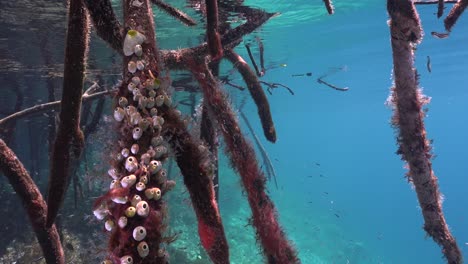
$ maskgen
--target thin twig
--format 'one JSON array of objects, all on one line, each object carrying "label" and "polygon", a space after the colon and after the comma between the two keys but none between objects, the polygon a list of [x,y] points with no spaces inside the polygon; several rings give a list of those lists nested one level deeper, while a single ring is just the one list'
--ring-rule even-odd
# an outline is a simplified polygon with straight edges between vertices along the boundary
[{"label": "thin twig", "polygon": [[[415,1],[414,4],[417,5],[424,5],[439,4],[439,0],[429,0],[427,1]],[[447,3],[454,4],[458,2],[458,0],[445,0],[444,3]]]},{"label": "thin twig", "polygon": [[[61,104],[61,101],[53,101],[55,102],[50,102],[42,104],[36,105],[32,107],[16,112],[0,120],[0,127],[4,126],[10,122],[20,119],[28,117],[32,115],[39,114],[49,111],[58,110]],[[114,95],[117,91],[116,89],[112,89],[85,96],[82,97],[82,101],[85,102],[92,100],[98,99],[104,96],[110,95]]]},{"label": "thin twig", "polygon": [[287,86],[284,85],[279,83],[269,83],[264,81],[260,81],[260,83],[261,83],[268,86],[267,90],[271,95],[272,93],[272,89],[279,88],[277,87],[282,87],[288,90],[291,94],[292,95],[294,95],[294,93],[292,89]]},{"label": "thin twig", "polygon": [[270,179],[273,178],[275,185],[276,189],[278,189],[278,187],[276,175],[273,165],[270,159],[268,154],[263,146],[260,141],[249,121],[246,116],[240,108],[239,112],[247,127],[251,133],[254,139],[254,141],[258,148],[262,157],[263,161],[263,163],[267,172],[268,178],[268,180],[272,180]]},{"label": "thin twig", "polygon": [[245,88],[239,85],[233,83],[229,80],[228,76],[224,76],[226,77],[220,77],[220,78],[221,83],[228,85],[232,87],[240,90],[243,91],[245,90]]},{"label": "thin twig", "polygon": [[261,76],[265,75],[266,71],[264,64],[264,46],[262,41],[260,37],[257,37],[256,39],[259,47],[260,57],[260,63],[261,67],[260,76]]},{"label": "thin twig", "polygon": [[317,79],[317,81],[318,83],[323,84],[333,89],[340,91],[347,91],[350,89],[347,87],[339,87],[329,83],[323,80],[322,78],[323,77]]},{"label": "thin twig", "polygon": [[251,51],[250,46],[251,45],[247,44],[245,46],[247,50],[248,54],[253,66],[258,77],[261,77],[262,76],[259,70],[255,60]]}]

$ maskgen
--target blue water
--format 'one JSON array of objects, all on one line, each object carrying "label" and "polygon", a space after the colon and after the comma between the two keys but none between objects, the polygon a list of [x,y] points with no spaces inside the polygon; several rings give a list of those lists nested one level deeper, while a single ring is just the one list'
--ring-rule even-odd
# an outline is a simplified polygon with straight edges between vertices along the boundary
[{"label": "blue water", "polygon": [[[396,152],[395,132],[389,123],[392,113],[384,104],[392,84],[392,60],[386,9],[384,0],[358,8],[337,9],[333,16],[324,15],[318,21],[304,22],[277,30],[265,26],[266,58],[288,65],[268,71],[263,80],[282,83],[294,89],[295,95],[291,96],[286,90],[277,89],[269,97],[279,138],[275,146],[264,141],[277,170],[280,192],[270,185],[271,192],[289,236],[296,244],[304,263],[444,263],[440,248],[422,230],[423,221],[415,193],[404,177],[407,171]],[[468,17],[462,17],[448,39],[435,39],[430,36],[431,31],[442,31],[442,20],[436,20],[436,6],[417,6],[426,35],[416,51],[416,66],[421,76],[420,83],[425,94],[432,97],[426,122],[428,137],[434,140],[433,149],[436,157],[433,161],[433,168],[439,179],[440,188],[445,197],[444,212],[448,223],[467,259],[468,237],[466,205],[468,201],[466,194],[468,163],[468,141],[465,136],[468,131],[468,116],[465,109],[468,96],[466,76],[468,38],[466,34]],[[344,66],[348,69],[330,76],[328,80],[335,85],[350,88],[347,92],[335,91],[317,83],[316,78],[331,68]],[[432,74],[426,71],[426,55],[432,58]],[[313,72],[313,77],[291,77],[291,74]],[[255,121],[256,128],[260,131],[259,122]],[[249,104],[253,112],[255,106]]]},{"label": "blue water", "polygon": [[[225,86],[236,109],[245,97],[247,104],[243,109],[268,153],[276,170],[278,189],[269,181],[268,188],[288,237],[295,245],[303,264],[419,263],[434,264],[445,263],[440,248],[422,231],[423,221],[415,192],[405,178],[405,164],[396,153],[395,131],[389,123],[393,111],[385,105],[392,82],[392,59],[385,1],[336,1],[336,14],[328,16],[322,1],[248,0],[245,4],[281,14],[267,22],[262,28],[244,39],[248,42],[257,36],[262,38],[265,46],[265,60],[268,70],[262,81],[280,83],[293,89],[295,96],[283,88],[274,89],[272,95],[267,93],[278,137],[274,145],[265,140],[255,107],[247,93]],[[417,6],[426,35],[416,51],[416,66],[421,76],[420,83],[424,93],[432,98],[425,122],[428,138],[433,140],[433,167],[445,199],[443,206],[446,219],[464,254],[468,260],[467,174],[468,170],[468,114],[467,107],[468,15],[462,16],[448,39],[436,39],[430,36],[431,31],[443,32],[443,21],[435,18],[436,6]],[[42,17],[31,16],[32,9],[13,2],[0,10],[0,72],[0,77],[13,76],[4,80],[9,88],[18,85],[6,82],[16,78],[25,94],[25,107],[45,102],[47,97],[46,79],[52,75],[58,92],[61,87],[65,30],[64,7],[46,0]],[[251,214],[240,184],[240,178],[231,170],[227,157],[220,155],[220,208],[229,244],[232,264],[263,263],[263,257],[255,238],[255,232],[247,222]],[[169,249],[177,248],[193,263],[208,263],[207,256],[200,250],[196,221],[180,176],[176,170],[172,176],[179,185],[168,196],[172,231],[181,233],[178,240]],[[155,10],[158,44],[165,50],[198,45],[204,30],[202,22],[194,29],[183,26]],[[30,147],[45,144],[47,135],[46,116],[19,121],[15,150],[31,171]],[[93,35],[87,84],[98,74],[120,76],[120,66],[107,47]],[[109,139],[107,123],[103,121],[99,131],[88,143],[93,175],[105,175],[108,168],[99,149]],[[88,197],[85,213],[69,212],[63,222],[76,221],[88,236],[102,223],[90,222],[82,228],[83,216],[92,213]],[[40,187],[45,191],[48,169],[43,165],[34,174]],[[349,91],[340,92],[318,83],[316,78],[329,73],[325,80],[339,87],[349,87]],[[45,49],[52,52],[50,65],[44,65],[44,53],[39,47],[44,34],[49,41]],[[14,95],[8,90],[0,99],[3,106],[13,107]],[[201,16],[185,7],[185,1],[168,1],[201,21]],[[37,142],[26,140],[30,128],[38,133]],[[250,63],[242,43],[236,50]],[[431,57],[432,73],[426,71],[426,56]],[[232,65],[223,61],[223,74],[232,69]],[[117,14],[121,13],[120,1],[113,1]],[[292,75],[311,72],[312,77],[292,77]],[[243,121],[239,119],[247,136],[254,141]],[[252,47],[255,58],[259,58],[258,49],[253,41]],[[38,21],[54,21],[55,29]],[[242,84],[241,78],[234,74],[234,83]],[[0,240],[0,245],[14,243]],[[106,115],[113,113],[109,105]]]}]

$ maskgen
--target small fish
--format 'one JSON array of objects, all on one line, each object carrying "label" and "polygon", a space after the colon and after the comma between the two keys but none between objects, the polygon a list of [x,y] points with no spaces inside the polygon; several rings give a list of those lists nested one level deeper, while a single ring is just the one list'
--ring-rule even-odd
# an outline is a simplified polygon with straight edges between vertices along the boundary
[{"label": "small fish", "polygon": [[321,166],[321,164],[317,162],[315,162],[316,167],[317,166]]},{"label": "small fish", "polygon": [[431,35],[436,38],[441,39],[447,38],[449,35],[449,33],[445,33],[431,32]]},{"label": "small fish", "polygon": [[174,90],[180,92],[181,91],[185,91],[185,87],[181,86],[178,86],[174,87]]},{"label": "small fish", "polygon": [[326,192],[322,192],[327,195],[330,193]]},{"label": "small fish", "polygon": [[32,263],[37,262],[44,258],[42,255],[41,257],[39,257],[35,259],[32,260]]},{"label": "small fish", "polygon": [[429,56],[427,56],[427,63],[426,64],[428,72],[431,73],[432,69],[431,71],[431,61]]},{"label": "small fish", "polygon": [[280,64],[280,67],[287,67],[287,64],[283,63],[284,64]]},{"label": "small fish", "polygon": [[312,73],[310,72],[303,74],[293,74],[290,76],[295,77],[299,77],[308,76],[308,77],[312,76]]},{"label": "small fish", "polygon": [[335,213],[334,215],[338,218],[340,218],[340,216],[339,215]]}]

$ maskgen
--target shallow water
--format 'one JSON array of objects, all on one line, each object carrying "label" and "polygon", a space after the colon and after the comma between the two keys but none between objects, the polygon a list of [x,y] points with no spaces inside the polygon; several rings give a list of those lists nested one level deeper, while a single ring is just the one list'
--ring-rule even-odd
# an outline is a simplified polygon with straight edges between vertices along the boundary
[{"label": "shallow water", "polygon": [[[278,189],[271,180],[268,185],[270,194],[277,207],[282,225],[297,249],[302,263],[444,263],[440,248],[430,239],[425,237],[422,218],[415,192],[405,178],[405,165],[395,153],[397,149],[394,129],[390,125],[392,110],[385,105],[392,82],[392,60],[385,1],[360,1],[352,4],[336,1],[336,13],[329,17],[321,1],[245,1],[245,4],[281,14],[243,40],[251,41],[257,36],[263,39],[267,72],[261,80],[286,85],[294,91],[294,96],[283,88],[274,89],[271,95],[267,93],[279,139],[274,145],[265,141],[254,105],[246,93],[226,86],[235,107],[247,96],[244,110],[269,155],[277,173]],[[420,84],[425,94],[432,98],[425,122],[429,140],[433,138],[433,167],[445,198],[444,211],[449,226],[467,260],[468,245],[466,180],[468,149],[468,116],[465,112],[468,93],[466,88],[467,34],[467,16],[462,16],[448,39],[436,39],[430,36],[431,31],[443,31],[443,22],[435,17],[436,6],[417,6],[426,36],[416,50],[416,66],[420,74]],[[63,3],[54,1],[29,4],[0,0],[0,77],[4,94],[0,99],[0,113],[2,117],[14,109],[15,96],[12,89],[20,89],[24,95],[24,108],[47,101],[47,81],[51,82],[59,99],[61,85],[65,28],[65,11]],[[81,263],[85,255],[101,256],[95,247],[105,249],[101,223],[90,219],[92,199],[102,192],[99,178],[108,170],[102,146],[111,139],[105,126],[109,124],[104,117],[98,130],[90,139],[87,146],[88,164],[80,175],[84,186],[89,186],[90,191],[80,201],[78,209],[74,209],[72,191],[66,201],[61,220],[68,233],[77,237],[69,240],[79,246],[66,249],[68,254],[83,255],[72,259],[70,263]],[[263,263],[261,252],[255,241],[255,234],[248,222],[250,211],[240,185],[240,179],[230,168],[229,161],[223,154],[220,158],[220,209],[231,250],[231,264]],[[171,231],[180,233],[179,238],[170,248],[173,263],[210,263],[199,245],[195,219],[180,173],[174,168],[171,175],[179,185],[169,196]],[[47,184],[47,116],[39,115],[18,122],[12,146],[44,192]],[[158,43],[163,50],[198,45],[200,34],[204,33],[202,23],[195,29],[188,28],[156,11]],[[101,74],[110,87],[118,81],[120,72],[119,58],[93,35],[87,86]],[[16,210],[12,217],[1,221],[0,230],[10,235],[0,238],[0,248],[16,248],[20,242],[28,245],[33,233],[18,226],[30,226],[24,213]],[[7,209],[18,203],[7,183],[1,178],[0,187]],[[337,91],[317,82],[317,78],[326,74],[327,81],[339,87],[350,87],[346,92]],[[174,4],[199,20],[200,15],[186,7],[182,0]],[[15,255],[7,257],[8,250],[3,250],[0,262],[10,263]],[[236,50],[249,62],[245,47],[241,44]],[[176,91],[175,100],[186,99],[190,94]],[[432,73],[426,70],[426,56],[431,57]],[[229,63],[223,63],[223,74],[233,69]],[[256,45],[252,44],[254,56],[258,59],[259,53]],[[242,84],[239,75],[233,75],[234,82]],[[241,122],[243,130],[253,140],[245,124]],[[310,71],[312,76],[292,77]],[[16,256],[18,263],[26,263],[23,257]],[[112,112],[109,99],[106,116]],[[37,249],[32,255],[36,258],[41,256]],[[116,12],[120,12],[119,4],[115,2]],[[189,108],[181,108],[186,114]]]}]

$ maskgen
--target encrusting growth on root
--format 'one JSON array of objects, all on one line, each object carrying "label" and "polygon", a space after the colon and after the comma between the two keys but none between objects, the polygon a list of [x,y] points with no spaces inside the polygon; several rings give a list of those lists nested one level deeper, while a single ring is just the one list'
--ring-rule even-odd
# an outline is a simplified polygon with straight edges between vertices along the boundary
[{"label": "encrusting growth on root", "polygon": [[393,58],[395,86],[392,90],[391,100],[394,110],[393,124],[399,131],[397,138],[399,146],[398,152],[409,165],[408,179],[414,184],[424,219],[424,229],[443,249],[443,253],[450,264],[462,264],[462,256],[455,240],[449,230],[442,211],[442,203],[436,177],[432,170],[430,147],[424,126],[422,105],[428,100],[422,95],[418,85],[417,73],[413,66],[414,56],[414,47],[422,38],[422,31],[418,15],[411,0],[388,0],[387,8],[390,18],[391,45],[393,52]]},{"label": "encrusting growth on root", "polygon": [[49,181],[47,201],[48,206],[47,219],[47,226],[51,227],[63,202],[70,179],[70,172],[71,166],[75,166],[84,145],[84,137],[79,125],[85,65],[89,36],[89,27],[87,11],[82,0],[71,0],[69,5],[68,26],[65,55],[63,91],[61,103],[60,120],[57,134],[52,153],[52,161]]},{"label": "encrusting growth on root", "polygon": [[47,206],[38,188],[22,164],[10,148],[6,145],[4,141],[0,139],[0,170],[8,179],[16,193],[22,201],[24,207],[28,215],[32,226],[43,252],[45,260],[49,264],[65,264],[65,258],[63,250],[61,245],[59,235],[55,223],[49,227],[46,226]]},{"label": "encrusting growth on root", "polygon": [[252,147],[243,136],[235,116],[232,110],[219,86],[204,60],[197,60],[195,59],[188,64],[193,75],[196,78],[203,90],[204,98],[210,106],[212,112],[219,125],[226,143],[226,151],[231,161],[233,168],[240,174],[243,185],[247,193],[247,197],[252,211],[252,223],[256,230],[257,236],[262,248],[268,263],[289,263],[287,264],[300,263],[295,250],[287,239],[277,220],[277,214],[274,205],[267,194],[265,185],[266,179],[264,175],[261,171],[257,162],[255,153]]},{"label": "encrusting growth on root", "polygon": [[124,63],[124,79],[118,95],[118,102],[114,112],[114,117],[120,124],[120,143],[121,151],[116,152],[113,166],[108,173],[113,179],[110,191],[95,202],[95,214],[98,219],[106,220],[105,228],[111,232],[108,261],[115,263],[131,260],[137,263],[167,263],[168,255],[161,244],[171,242],[174,238],[164,237],[166,212],[165,203],[162,196],[176,184],[165,177],[167,173],[162,167],[168,153],[166,140],[175,152],[177,161],[184,177],[184,181],[190,194],[199,223],[199,231],[201,241],[214,263],[225,264],[229,263],[229,254],[228,247],[213,191],[211,164],[208,155],[208,150],[194,140],[188,132],[185,124],[180,118],[180,112],[172,108],[171,97],[166,93],[169,83],[167,76],[161,78],[151,10],[148,0],[143,0],[140,5],[130,5],[135,1],[129,0],[124,5],[125,26],[128,31],[123,45]]},{"label": "encrusting growth on root", "polygon": [[167,123],[164,136],[171,145],[176,153],[176,160],[184,179],[184,183],[188,189],[197,218],[199,235],[203,246],[214,263],[229,263],[229,250],[216,199],[212,180],[213,172],[213,168],[208,155],[208,148],[195,140],[187,130],[185,124],[178,117],[174,110],[164,112]]}]

